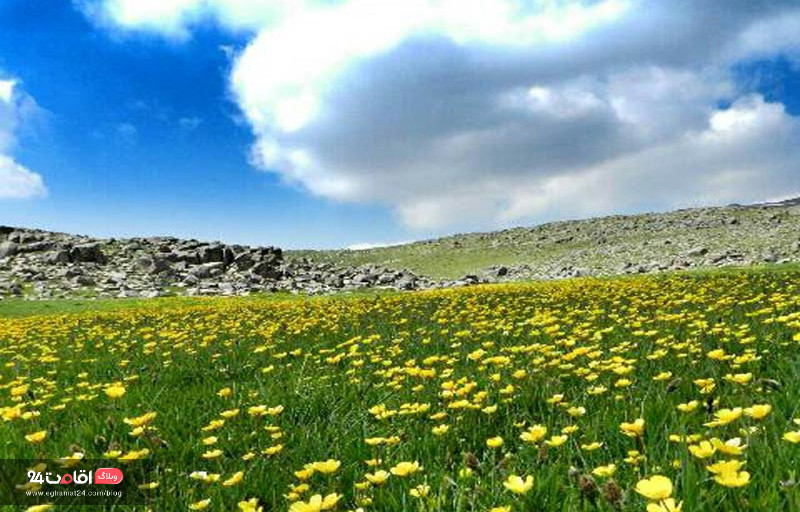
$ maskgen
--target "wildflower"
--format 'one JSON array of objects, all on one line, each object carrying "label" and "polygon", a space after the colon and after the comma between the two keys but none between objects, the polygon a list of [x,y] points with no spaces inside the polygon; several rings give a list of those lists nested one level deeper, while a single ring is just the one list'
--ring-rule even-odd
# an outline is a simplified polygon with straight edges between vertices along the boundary
[{"label": "wildflower", "polygon": [[310,465],[316,471],[327,474],[336,472],[342,463],[339,460],[329,459],[322,462],[315,462]]},{"label": "wildflower", "polygon": [[748,445],[743,445],[741,438],[733,438],[724,442],[717,438],[712,438],[711,441],[715,449],[724,454],[729,455],[741,455]]},{"label": "wildflower", "polygon": [[603,466],[599,466],[593,469],[592,472],[595,476],[604,477],[611,477],[616,471],[617,467],[614,463]]},{"label": "wildflower", "polygon": [[25,439],[30,443],[37,444],[44,442],[48,435],[48,433],[46,430],[42,430],[29,434],[25,435]]},{"label": "wildflower", "polygon": [[38,505],[34,505],[26,508],[24,512],[45,512],[53,508],[55,506],[52,504],[42,504]]},{"label": "wildflower", "polygon": [[631,423],[624,422],[620,424],[620,429],[623,434],[630,437],[639,437],[643,435],[645,423],[644,419],[640,418]]},{"label": "wildflower", "polygon": [[542,425],[537,424],[529,427],[527,431],[523,432],[519,437],[524,441],[530,443],[535,443],[543,439],[547,432],[547,427]]},{"label": "wildflower", "polygon": [[332,492],[324,497],[319,494],[313,495],[308,502],[299,501],[292,504],[289,509],[289,512],[318,512],[331,509],[338,503],[342,496]]},{"label": "wildflower", "polygon": [[231,396],[232,394],[232,390],[229,386],[224,388],[220,389],[217,393],[218,396],[222,398],[227,398]]},{"label": "wildflower", "polygon": [[256,498],[252,498],[246,501],[242,501],[238,502],[238,508],[240,512],[263,512],[263,508],[258,505],[258,501]]},{"label": "wildflower", "polygon": [[420,498],[424,497],[428,495],[430,490],[430,486],[425,484],[421,484],[409,490],[410,495],[414,497]]},{"label": "wildflower", "polygon": [[544,441],[546,445],[553,447],[558,447],[565,443],[568,439],[568,435],[555,435]]},{"label": "wildflower", "polygon": [[202,457],[206,459],[214,459],[220,457],[223,453],[224,452],[220,449],[216,449],[212,450],[209,450],[202,454]]},{"label": "wildflower", "polygon": [[783,434],[782,439],[792,443],[800,443],[800,431],[790,431]]},{"label": "wildflower", "polygon": [[688,448],[692,455],[698,458],[707,458],[713,455],[716,451],[716,449],[712,443],[708,441],[701,441],[700,443],[693,445],[689,445]]},{"label": "wildflower", "polygon": [[668,498],[657,503],[650,503],[647,505],[646,512],[682,512],[682,502],[677,502],[672,498]]},{"label": "wildflower", "polygon": [[113,399],[120,398],[126,393],[126,388],[122,385],[117,383],[106,387],[104,391],[107,396]]},{"label": "wildflower", "polygon": [[710,422],[704,423],[705,426],[712,427],[722,426],[728,424],[737,419],[743,414],[743,410],[740,406],[732,409],[720,409],[715,412],[715,419]]},{"label": "wildflower", "polygon": [[371,483],[375,485],[381,485],[386,482],[390,475],[391,474],[384,470],[379,470],[373,473],[366,473],[365,478]]},{"label": "wildflower", "polygon": [[487,439],[486,444],[489,448],[497,448],[503,445],[503,438],[499,436],[498,436]]},{"label": "wildflower", "polygon": [[449,425],[443,424],[439,425],[432,428],[432,433],[437,436],[441,436],[445,434],[449,431],[450,427]]},{"label": "wildflower", "polygon": [[189,504],[188,508],[191,510],[203,510],[209,507],[211,503],[211,499],[205,499]]},{"label": "wildflower", "polygon": [[757,420],[763,419],[765,417],[771,412],[772,406],[768,404],[759,404],[744,409],[744,414],[747,416]]},{"label": "wildflower", "polygon": [[419,462],[401,462],[396,465],[390,469],[391,474],[402,477],[415,473],[421,469]]},{"label": "wildflower", "polygon": [[244,474],[243,470],[238,472],[234,473],[231,477],[224,481],[223,481],[222,485],[226,487],[234,486],[242,481]]},{"label": "wildflower", "polygon": [[532,476],[529,475],[524,478],[520,476],[511,474],[503,484],[505,488],[514,493],[519,494],[525,494],[532,488],[534,480]]},{"label": "wildflower", "polygon": [[636,492],[650,500],[655,501],[665,500],[671,496],[673,488],[670,478],[660,475],[654,475],[650,477],[651,478],[639,480],[635,488]]},{"label": "wildflower", "polygon": [[130,418],[124,418],[123,422],[133,427],[139,427],[147,425],[153,421],[156,418],[157,414],[156,412],[148,412],[138,417]]},{"label": "wildflower", "polygon": [[720,485],[733,488],[738,487],[742,487],[748,484],[750,479],[750,474],[746,471],[724,471],[719,473],[715,474],[714,479]]},{"label": "wildflower", "polygon": [[708,471],[715,474],[719,474],[733,472],[737,472],[744,466],[744,462],[735,459],[733,460],[721,461],[710,465],[706,467]]}]

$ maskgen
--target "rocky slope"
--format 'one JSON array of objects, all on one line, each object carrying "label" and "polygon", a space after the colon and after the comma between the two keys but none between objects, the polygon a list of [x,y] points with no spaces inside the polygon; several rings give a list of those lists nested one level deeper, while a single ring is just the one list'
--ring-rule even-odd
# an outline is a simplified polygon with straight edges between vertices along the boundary
[{"label": "rocky slope", "polygon": [[781,202],[753,205],[687,209],[670,212],[558,222],[485,233],[463,234],[397,246],[355,251],[296,251],[287,253],[287,259],[303,258],[345,266],[370,263],[408,269],[434,278],[449,279],[470,274],[489,280],[532,279],[548,279],[584,275],[609,275],[656,272],[668,270],[800,261],[800,198]]},{"label": "rocky slope", "polygon": [[414,289],[522,279],[549,279],[575,276],[657,272],[667,270],[800,261],[800,198],[776,203],[681,210],[673,212],[550,223],[528,228],[459,235],[386,248],[357,251],[293,251],[287,254],[275,247],[255,247],[163,237],[120,239],[101,239],[20,228],[0,227],[0,296],[24,296],[30,298],[51,298],[80,296],[103,297],[150,297],[174,293],[190,295],[232,295],[276,291],[316,293],[364,288]]},{"label": "rocky slope", "polygon": [[406,271],[389,269],[378,266],[338,267],[329,263],[312,263],[302,260],[284,261],[281,249],[273,247],[254,247],[163,237],[120,239],[100,239],[28,229],[0,227],[0,296],[9,295],[37,298],[54,298],[80,296],[103,297],[152,297],[174,293],[190,295],[237,295],[259,292],[281,291],[314,293],[370,287],[408,289],[429,286],[433,283]]}]

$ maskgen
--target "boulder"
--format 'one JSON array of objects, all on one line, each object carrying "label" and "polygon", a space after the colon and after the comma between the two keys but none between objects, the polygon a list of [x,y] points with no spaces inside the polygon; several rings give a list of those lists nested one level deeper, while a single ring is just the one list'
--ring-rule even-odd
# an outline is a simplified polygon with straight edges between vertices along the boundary
[{"label": "boulder", "polygon": [[17,253],[19,249],[19,245],[17,243],[10,241],[5,241],[0,244],[0,258],[7,258],[13,256]]},{"label": "boulder", "polygon": [[87,262],[103,264],[107,261],[106,257],[102,250],[100,242],[91,242],[74,246],[69,252],[70,261],[80,263],[87,263]]}]

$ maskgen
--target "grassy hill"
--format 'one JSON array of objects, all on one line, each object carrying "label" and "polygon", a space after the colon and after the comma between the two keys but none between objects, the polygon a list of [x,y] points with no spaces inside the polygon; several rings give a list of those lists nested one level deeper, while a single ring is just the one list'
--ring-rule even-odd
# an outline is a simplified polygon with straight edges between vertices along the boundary
[{"label": "grassy hill", "polygon": [[360,250],[289,251],[286,257],[344,265],[378,264],[398,268],[406,268],[430,277],[450,279],[483,272],[490,267],[509,266],[516,277],[563,277],[576,274],[607,275],[671,269],[753,264],[765,262],[796,261],[800,258],[800,205],[794,200],[770,204],[688,209],[669,212],[548,223],[532,227],[522,227],[491,232],[462,234],[388,247]]}]

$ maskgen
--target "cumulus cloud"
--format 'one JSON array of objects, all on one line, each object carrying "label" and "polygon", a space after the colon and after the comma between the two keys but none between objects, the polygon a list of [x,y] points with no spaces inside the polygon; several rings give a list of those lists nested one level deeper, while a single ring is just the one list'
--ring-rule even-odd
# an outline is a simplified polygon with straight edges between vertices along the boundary
[{"label": "cumulus cloud", "polygon": [[26,114],[32,107],[32,100],[23,93],[18,90],[16,80],[0,79],[0,199],[20,199],[38,197],[45,195],[46,189],[42,177],[13,160],[9,154],[16,143],[15,133]]},{"label": "cumulus cloud", "polygon": [[391,207],[406,224],[418,228],[504,223],[696,204],[754,200],[798,190],[798,120],[779,105],[741,88],[732,78],[732,66],[751,59],[797,54],[800,43],[800,11],[792,1],[719,0],[715,1],[565,0],[526,2],[515,0],[343,0],[322,2],[237,0],[180,0],[152,2],[141,0],[99,0],[90,4],[118,27],[186,36],[194,24],[211,18],[233,30],[253,30],[253,40],[236,56],[230,78],[232,93],[254,132],[253,163],[316,195],[341,201],[378,203]]}]

